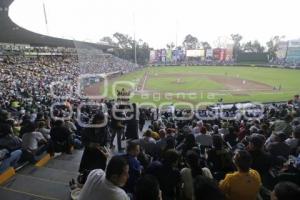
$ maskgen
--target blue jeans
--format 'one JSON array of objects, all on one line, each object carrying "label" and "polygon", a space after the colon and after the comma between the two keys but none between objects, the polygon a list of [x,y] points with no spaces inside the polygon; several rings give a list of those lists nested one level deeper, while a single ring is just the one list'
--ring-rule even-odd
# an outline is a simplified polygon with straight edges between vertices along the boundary
[{"label": "blue jeans", "polygon": [[21,150],[16,150],[10,153],[10,157],[7,158],[3,160],[1,164],[0,165],[0,173],[2,173],[7,169],[10,167],[16,167],[19,160],[21,158],[22,152]]}]

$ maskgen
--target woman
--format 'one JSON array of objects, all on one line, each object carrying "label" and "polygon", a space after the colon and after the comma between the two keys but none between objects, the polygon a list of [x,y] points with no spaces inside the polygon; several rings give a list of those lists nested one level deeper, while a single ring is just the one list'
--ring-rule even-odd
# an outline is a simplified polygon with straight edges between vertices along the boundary
[{"label": "woman", "polygon": [[223,179],[226,173],[231,171],[234,170],[234,166],[232,162],[232,156],[229,150],[228,150],[223,146],[224,142],[221,136],[222,135],[213,135],[212,140],[213,138],[213,146],[209,151],[208,149],[207,156],[208,154],[207,160],[209,167],[212,171],[216,180],[220,180]]},{"label": "woman", "polygon": [[133,108],[133,112],[128,112],[129,121],[128,119],[126,123],[127,124],[126,128],[126,132],[125,133],[126,139],[134,140],[139,138],[138,133],[138,123],[136,109],[136,104],[134,103],[132,104]]},{"label": "woman", "polygon": [[[82,173],[86,173],[86,171],[90,171],[94,169],[101,169],[105,170],[108,153],[106,150],[106,145],[108,141],[108,133],[107,126],[103,126],[105,127],[89,127],[84,129],[82,135],[82,144],[83,142],[85,148],[83,154],[80,165],[79,172]],[[99,113],[94,116],[92,125],[98,125],[104,122],[104,117],[105,117],[103,113]]]},{"label": "woman", "polygon": [[188,200],[194,199],[193,180],[194,180],[196,176],[201,175],[211,179],[213,178],[211,173],[209,169],[205,167],[202,167],[200,163],[200,158],[198,155],[195,151],[189,150],[191,151],[188,151],[185,160],[186,158],[186,161],[187,167],[182,169],[181,171],[181,175],[183,182],[183,187],[184,195],[185,199],[190,199]]}]

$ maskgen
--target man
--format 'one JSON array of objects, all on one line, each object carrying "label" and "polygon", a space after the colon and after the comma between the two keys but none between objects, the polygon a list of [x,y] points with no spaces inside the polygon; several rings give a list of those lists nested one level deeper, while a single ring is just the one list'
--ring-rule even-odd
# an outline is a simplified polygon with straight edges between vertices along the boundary
[{"label": "man", "polygon": [[127,147],[127,154],[125,154],[125,158],[127,159],[129,167],[129,178],[124,188],[127,193],[133,193],[134,191],[134,187],[138,178],[140,177],[142,169],[142,167],[137,157],[139,155],[140,151],[140,147],[138,143],[132,142],[128,142]]},{"label": "man", "polygon": [[193,199],[196,200],[223,200],[225,199],[224,195],[220,189],[217,184],[214,180],[207,177],[206,176],[198,175],[198,176],[194,178],[193,191],[194,189],[194,195]]},{"label": "man", "polygon": [[20,159],[22,155],[22,151],[18,149],[10,152],[6,149],[4,149],[0,148],[0,174],[4,172],[4,171],[10,167],[17,167],[18,162]]},{"label": "man", "polygon": [[162,200],[160,188],[159,190],[159,184],[157,180],[154,176],[148,175],[146,175],[138,179],[135,189],[134,198],[136,200]]},{"label": "man", "polygon": [[155,176],[159,182],[160,188],[162,192],[162,198],[165,200],[172,200],[177,198],[178,199],[179,198],[179,194],[181,182],[181,177],[180,172],[177,167],[180,156],[177,151],[173,150],[169,149],[171,150],[167,150],[164,154],[164,157],[162,162],[156,161],[152,162],[148,167],[145,174],[149,174]]},{"label": "man", "polygon": [[88,177],[87,180],[82,189],[78,200],[97,200],[101,199],[110,200],[129,200],[129,198],[123,189],[119,188],[124,186],[128,180],[129,174],[128,175],[129,169],[128,162],[121,156],[114,156],[110,161],[106,169],[106,173],[101,169],[96,169],[91,172]]},{"label": "man", "polygon": [[207,134],[207,129],[204,127],[203,126],[200,130],[200,134],[196,135],[195,139],[198,145],[205,146],[203,147],[208,147],[212,146],[212,136],[209,134]]},{"label": "man", "polygon": [[293,130],[291,124],[289,123],[291,123],[293,118],[289,115],[287,115],[281,119],[275,121],[271,128],[273,129],[273,134],[276,134],[281,133],[283,132],[288,138],[291,135],[292,131]]},{"label": "man", "polygon": [[57,120],[54,122],[54,126],[51,128],[50,132],[51,140],[53,143],[53,147],[55,152],[65,152],[69,154],[71,154],[71,148],[72,142],[71,133],[67,127],[65,127],[64,123],[65,122],[61,120]]},{"label": "man", "polygon": [[32,162],[35,162],[37,159],[36,155],[37,156],[41,155],[44,151],[49,150],[49,145],[47,142],[47,141],[41,133],[36,131],[36,127],[34,123],[32,122],[29,123],[27,127],[27,132],[23,135],[22,140],[22,147],[24,151],[25,157],[28,160]]},{"label": "man", "polygon": [[281,132],[276,135],[274,135],[274,141],[272,142],[267,146],[266,145],[266,150],[270,152],[270,153],[274,158],[275,159],[280,156],[281,156],[287,159],[290,154],[290,148],[285,142],[286,138],[287,138],[285,133]]},{"label": "man", "polygon": [[141,147],[145,150],[145,153],[150,155],[153,156],[155,155],[156,142],[151,136],[152,132],[149,128],[144,134],[144,137],[139,140],[140,142]]},{"label": "man", "polygon": [[300,197],[300,187],[295,184],[291,182],[281,182],[277,184],[276,184],[273,191],[272,190],[271,196],[271,200],[292,200],[299,199]]},{"label": "man", "polygon": [[291,153],[296,154],[298,147],[299,149],[300,143],[300,125],[298,125],[294,128],[293,133],[293,137],[291,138],[286,139],[285,142],[290,148],[291,152]]},{"label": "man", "polygon": [[262,178],[268,174],[269,169],[270,169],[272,164],[271,162],[272,160],[271,155],[264,151],[265,136],[258,134],[252,134],[249,139],[249,144],[247,147],[247,149],[250,154],[252,158],[252,163],[251,168],[258,171],[260,175]]},{"label": "man", "polygon": [[196,125],[192,130],[192,134],[194,134],[195,138],[200,132],[200,131],[203,126],[203,122],[202,121],[198,121],[196,124]]},{"label": "man", "polygon": [[233,159],[234,163],[238,170],[237,172],[227,174],[224,180],[222,180],[219,184],[220,189],[224,192],[228,200],[256,200],[261,184],[261,179],[259,174],[257,171],[250,169],[252,161],[250,154],[246,150],[241,150],[236,153]]},{"label": "man", "polygon": [[114,112],[116,113],[113,113],[111,121],[111,126],[112,134],[110,143],[111,149],[113,146],[113,142],[116,135],[117,137],[117,144],[118,150],[119,152],[123,151],[123,150],[121,142],[121,138],[124,132],[125,127],[121,119],[124,119],[123,113],[119,112]]}]

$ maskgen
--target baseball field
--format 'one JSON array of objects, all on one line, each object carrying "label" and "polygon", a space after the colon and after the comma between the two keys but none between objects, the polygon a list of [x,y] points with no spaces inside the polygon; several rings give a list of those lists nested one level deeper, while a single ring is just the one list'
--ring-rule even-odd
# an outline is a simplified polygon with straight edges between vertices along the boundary
[{"label": "baseball field", "polygon": [[[109,80],[108,79],[107,92],[106,96],[113,98],[113,94],[116,89],[124,88],[131,91],[132,101],[142,103],[152,103],[156,104],[163,103],[186,103],[197,104],[200,102],[209,104],[214,103],[221,99],[226,103],[240,102],[244,101],[267,102],[285,101],[290,99],[296,94],[300,94],[300,70],[292,69],[257,67],[248,67],[190,66],[186,67],[182,66],[170,66],[168,67],[150,67]],[[95,95],[104,91],[104,86],[100,84],[96,84],[87,88],[85,93],[91,95]]]}]

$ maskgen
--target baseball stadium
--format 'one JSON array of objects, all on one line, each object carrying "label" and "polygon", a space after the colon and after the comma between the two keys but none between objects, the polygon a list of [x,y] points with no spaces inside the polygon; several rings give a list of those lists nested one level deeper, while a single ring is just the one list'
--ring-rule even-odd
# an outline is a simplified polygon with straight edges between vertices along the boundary
[{"label": "baseball stadium", "polygon": [[257,0],[229,1],[185,0],[125,0],[121,1],[95,0],[0,0],[0,200],[295,200],[300,198],[300,37],[297,25],[299,17],[299,2],[291,0],[263,1]]}]

